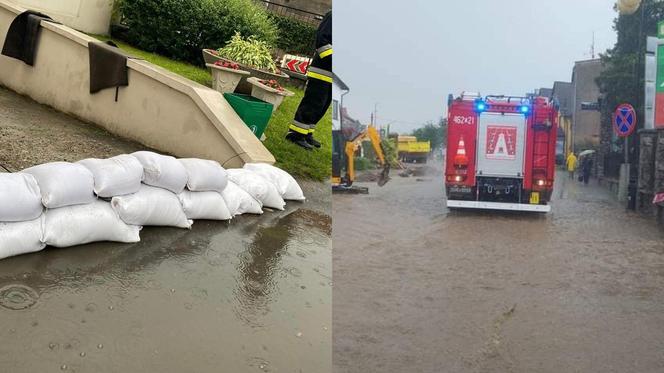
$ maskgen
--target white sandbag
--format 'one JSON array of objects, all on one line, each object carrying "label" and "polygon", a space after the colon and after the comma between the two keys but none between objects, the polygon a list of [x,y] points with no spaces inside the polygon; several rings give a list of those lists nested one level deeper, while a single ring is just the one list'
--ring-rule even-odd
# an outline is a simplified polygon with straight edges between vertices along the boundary
[{"label": "white sandbag", "polygon": [[140,187],[143,174],[143,167],[136,157],[125,154],[105,159],[97,159],[91,158],[82,160],[77,163],[86,167],[94,175],[94,192],[100,197],[110,197],[134,193],[138,191]]},{"label": "white sandbag", "polygon": [[182,228],[190,228],[193,221],[187,219],[177,195],[163,188],[154,187],[143,184],[138,192],[130,195],[112,197],[111,205],[125,223],[129,224],[145,226],[170,226]]},{"label": "white sandbag", "polygon": [[41,242],[42,232],[41,217],[30,221],[16,222],[0,223],[0,260],[12,256],[39,251],[43,249],[46,245]]},{"label": "white sandbag", "polygon": [[42,242],[55,247],[66,247],[101,241],[107,241],[131,243],[140,241],[139,232],[142,227],[135,225],[129,225],[122,221],[112,208],[110,203],[100,200],[89,204],[70,206],[47,210],[43,216],[43,237]]},{"label": "white sandbag", "polygon": [[193,158],[187,158],[185,159],[179,159],[180,163],[185,167],[188,176],[187,187],[190,191],[211,191],[222,192],[226,186],[228,181],[227,172],[217,161]]},{"label": "white sandbag", "polygon": [[263,214],[261,203],[255,199],[248,193],[242,189],[233,182],[229,180],[227,186],[221,194],[232,216],[240,215],[245,213],[252,214]]},{"label": "white sandbag", "polygon": [[228,220],[232,218],[232,216],[227,206],[225,201],[220,193],[212,191],[194,192],[187,190],[185,190],[178,195],[184,211],[187,218],[192,219],[217,220]]},{"label": "white sandbag", "polygon": [[283,199],[288,200],[294,200],[301,201],[306,200],[302,190],[296,180],[287,172],[269,164],[263,163],[246,163],[244,166],[245,169],[255,172],[273,183],[277,188]]},{"label": "white sandbag", "polygon": [[0,173],[0,221],[5,222],[27,221],[38,218],[41,214],[43,209],[40,191],[36,180],[33,175],[22,173]]},{"label": "white sandbag", "polygon": [[246,169],[230,169],[227,170],[230,180],[237,184],[237,185],[263,204],[263,206],[280,210],[284,209],[285,203],[279,192],[274,184],[258,174]]},{"label": "white sandbag", "polygon": [[86,204],[95,201],[94,190],[94,180],[93,175],[87,168],[80,164],[65,162],[53,162],[39,165],[26,169],[20,172],[31,174],[36,178],[41,194],[42,202],[44,206],[50,209],[79,204]]},{"label": "white sandbag", "polygon": [[139,160],[142,165],[144,170],[143,183],[154,186],[166,189],[176,194],[182,192],[187,182],[187,172],[183,165],[175,158],[171,156],[161,155],[153,152],[145,151],[139,151],[131,154]]}]

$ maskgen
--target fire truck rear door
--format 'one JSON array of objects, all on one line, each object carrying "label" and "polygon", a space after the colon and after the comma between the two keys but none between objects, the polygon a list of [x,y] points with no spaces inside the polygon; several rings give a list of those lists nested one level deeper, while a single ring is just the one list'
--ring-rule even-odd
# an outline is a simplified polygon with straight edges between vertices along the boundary
[{"label": "fire truck rear door", "polygon": [[507,114],[485,112],[480,114],[478,127],[477,162],[476,174],[480,176],[507,177],[523,177],[525,145],[526,117],[521,114]]}]

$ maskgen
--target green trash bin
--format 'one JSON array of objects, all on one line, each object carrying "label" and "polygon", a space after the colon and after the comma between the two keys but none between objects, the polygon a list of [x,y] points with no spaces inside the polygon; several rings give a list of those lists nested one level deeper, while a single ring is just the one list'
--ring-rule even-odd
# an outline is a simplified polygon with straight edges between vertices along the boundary
[{"label": "green trash bin", "polygon": [[273,106],[272,104],[248,95],[231,93],[224,93],[225,98],[234,109],[238,115],[259,139],[261,138],[267,126],[272,114]]}]

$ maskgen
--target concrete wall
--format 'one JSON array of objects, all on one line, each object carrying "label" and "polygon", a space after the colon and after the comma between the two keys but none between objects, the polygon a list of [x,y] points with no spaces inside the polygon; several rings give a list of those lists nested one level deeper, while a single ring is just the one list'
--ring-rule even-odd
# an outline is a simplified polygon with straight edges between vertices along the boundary
[{"label": "concrete wall", "polygon": [[[228,167],[237,167],[247,162],[275,162],[274,158],[237,115],[220,93],[141,60],[129,60],[129,86],[120,88],[118,102],[114,101],[115,89],[108,89],[93,95],[89,94],[89,64],[87,43],[95,40],[66,26],[42,22],[42,29],[34,67],[29,66],[20,61],[0,55],[0,84],[56,109],[101,126],[113,133],[139,142],[148,146],[179,157],[198,157],[216,160]],[[7,30],[14,17],[24,10],[0,0],[0,45],[4,43]]]},{"label": "concrete wall", "polygon": [[[600,139],[600,125],[601,117],[599,111],[593,111],[581,110],[581,102],[595,102],[599,99],[600,92],[595,80],[600,74],[602,68],[600,59],[581,61],[576,62],[574,66],[572,80],[572,100],[573,106],[572,110],[573,134],[575,146],[590,143],[595,146],[599,145]],[[577,148],[577,151],[585,150]]]},{"label": "concrete wall", "polygon": [[108,33],[114,0],[7,0],[8,2],[21,7],[39,11],[46,14],[68,26],[87,33],[100,34],[106,34]]}]

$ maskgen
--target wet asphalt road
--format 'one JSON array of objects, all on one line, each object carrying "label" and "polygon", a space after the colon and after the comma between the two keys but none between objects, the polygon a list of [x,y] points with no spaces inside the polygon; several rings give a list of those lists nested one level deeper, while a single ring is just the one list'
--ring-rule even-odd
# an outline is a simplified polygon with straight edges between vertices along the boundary
[{"label": "wet asphalt road", "polygon": [[[136,244],[98,243],[60,249],[50,247],[40,252],[0,260],[0,372],[294,372],[329,372],[331,368],[331,225],[329,184],[300,181],[308,200],[303,203],[289,202],[285,211],[267,212],[261,216],[242,215],[229,222],[196,221],[191,230],[146,226],[141,232],[141,242]],[[59,113],[0,88],[0,163],[13,171],[39,163],[58,160],[76,160],[91,156],[106,157],[141,149],[141,145],[112,136],[102,130]]]},{"label": "wet asphalt road", "polygon": [[333,364],[335,373],[360,372],[664,372],[664,230],[651,219],[628,211],[594,181],[587,187],[558,173],[551,213],[545,215],[497,212],[448,211],[445,206],[441,173],[403,179],[393,172],[393,180],[382,188],[368,182],[370,195],[333,195],[334,288],[333,297]]}]

